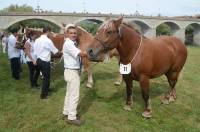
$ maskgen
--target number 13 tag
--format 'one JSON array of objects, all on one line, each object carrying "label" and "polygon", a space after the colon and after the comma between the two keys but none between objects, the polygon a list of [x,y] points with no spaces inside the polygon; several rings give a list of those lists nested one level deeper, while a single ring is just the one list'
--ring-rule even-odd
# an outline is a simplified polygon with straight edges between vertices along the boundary
[{"label": "number 13 tag", "polygon": [[120,63],[120,70],[119,70],[121,74],[129,74],[131,71],[131,63],[130,63],[126,65]]}]

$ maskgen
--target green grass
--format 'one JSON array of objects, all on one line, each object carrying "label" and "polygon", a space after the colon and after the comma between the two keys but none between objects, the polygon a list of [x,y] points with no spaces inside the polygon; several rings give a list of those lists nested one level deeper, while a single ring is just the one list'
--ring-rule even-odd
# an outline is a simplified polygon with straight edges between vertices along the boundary
[{"label": "green grass", "polygon": [[95,85],[93,89],[88,89],[85,87],[87,78],[85,73],[82,75],[80,103],[78,110],[82,118],[86,121],[84,125],[80,127],[69,125],[61,119],[63,105],[66,88],[65,90],[66,84],[63,78],[63,64],[59,64],[53,72],[52,70],[51,87],[53,91],[49,99],[45,100],[39,100],[40,90],[32,90],[29,85],[27,65],[23,65],[22,79],[18,81],[11,79],[10,66],[6,55],[0,52],[0,132],[72,132],[77,131],[86,132],[113,132],[117,131],[122,132],[188,132],[195,132],[200,131],[200,63],[199,59],[200,55],[200,48],[196,47],[188,47],[188,57],[187,62],[182,73],[182,75],[177,84],[177,94],[178,98],[177,101],[169,105],[160,105],[160,99],[168,89],[168,84],[164,76],[153,80],[151,80],[151,90],[150,94],[152,105],[153,114],[151,119],[146,119],[142,118],[141,114],[143,110],[143,100],[138,82],[134,82],[133,99],[134,101],[133,110],[129,112],[125,111],[122,109],[125,102],[125,85],[123,82],[122,86],[117,87],[113,84],[116,78],[118,69],[117,61],[114,59],[108,64],[101,63],[94,67],[94,73]]}]

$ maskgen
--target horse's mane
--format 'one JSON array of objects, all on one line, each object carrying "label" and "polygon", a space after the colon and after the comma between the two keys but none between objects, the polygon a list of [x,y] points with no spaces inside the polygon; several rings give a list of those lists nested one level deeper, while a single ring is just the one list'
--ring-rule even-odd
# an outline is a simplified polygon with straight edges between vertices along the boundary
[{"label": "horse's mane", "polygon": [[130,25],[130,24],[123,22],[122,24],[130,28],[136,32],[140,35],[142,35],[145,39],[146,37],[140,32],[138,32],[140,31],[135,28],[133,28],[135,27]]},{"label": "horse's mane", "polygon": [[122,24],[134,30],[138,33],[141,34],[138,30],[129,24],[124,22]]},{"label": "horse's mane", "polygon": [[76,27],[82,30],[82,31],[88,33],[85,29],[80,26],[78,26]]}]

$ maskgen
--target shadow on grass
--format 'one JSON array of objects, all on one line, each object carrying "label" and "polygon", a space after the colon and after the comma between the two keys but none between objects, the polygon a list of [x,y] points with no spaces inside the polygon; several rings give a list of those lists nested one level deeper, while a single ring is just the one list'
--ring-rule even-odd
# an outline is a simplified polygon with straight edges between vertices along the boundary
[{"label": "shadow on grass", "polygon": [[90,89],[89,89],[84,92],[88,92],[83,94],[85,95],[80,99],[80,102],[78,106],[78,112],[80,115],[84,115],[88,110],[92,104],[95,99],[96,101],[97,96],[97,92],[96,94],[97,89],[94,88]]}]

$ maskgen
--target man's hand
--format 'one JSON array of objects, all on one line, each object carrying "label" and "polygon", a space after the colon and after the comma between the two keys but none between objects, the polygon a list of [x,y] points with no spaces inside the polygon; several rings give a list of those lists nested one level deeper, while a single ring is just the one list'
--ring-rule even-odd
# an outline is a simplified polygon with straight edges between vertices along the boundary
[{"label": "man's hand", "polygon": [[59,51],[55,54],[50,55],[54,58],[61,58],[63,54],[62,51]]},{"label": "man's hand", "polygon": [[81,58],[85,57],[89,57],[88,56],[86,51],[81,51],[79,55],[80,55]]},{"label": "man's hand", "polygon": [[36,61],[34,60],[32,61],[35,66],[37,65]]}]

